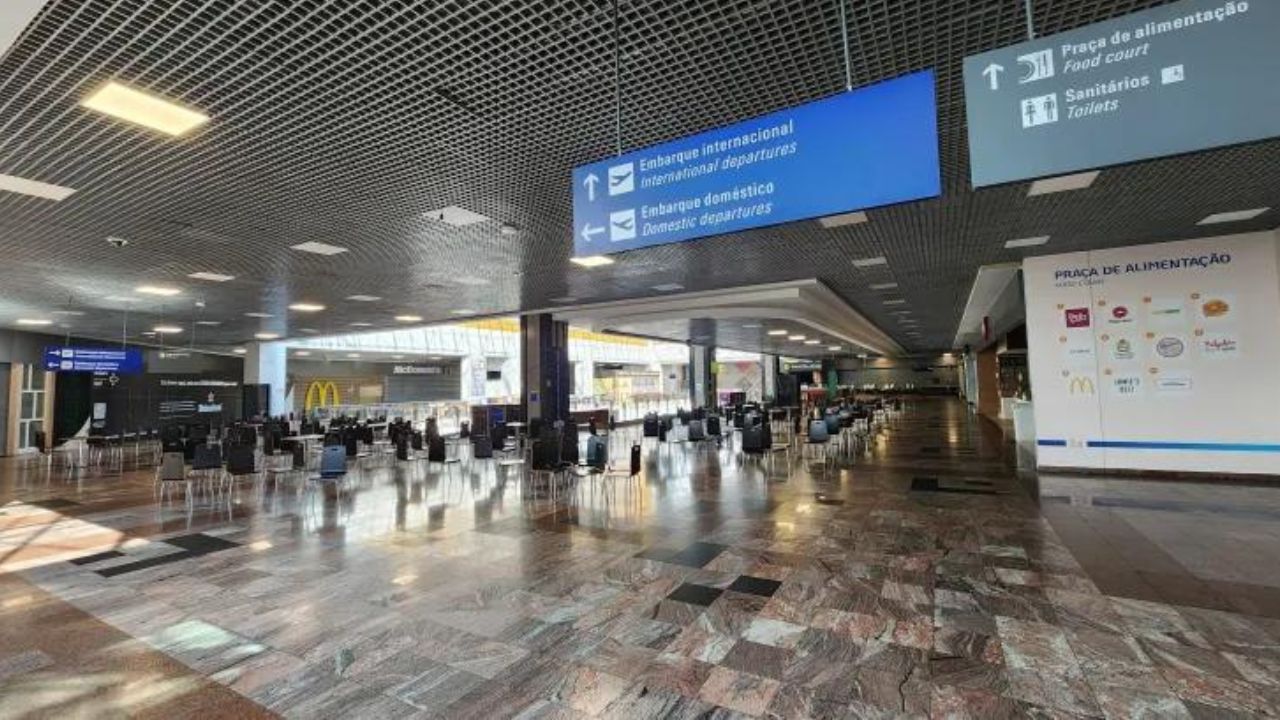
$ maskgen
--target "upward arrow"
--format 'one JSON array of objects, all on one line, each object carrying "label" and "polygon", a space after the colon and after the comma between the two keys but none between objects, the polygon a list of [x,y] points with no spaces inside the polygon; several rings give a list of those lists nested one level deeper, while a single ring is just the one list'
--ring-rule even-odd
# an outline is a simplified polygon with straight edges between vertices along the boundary
[{"label": "upward arrow", "polygon": [[589,201],[594,201],[595,197],[595,192],[596,186],[600,179],[596,174],[590,173],[584,180],[584,185],[587,191]]},{"label": "upward arrow", "polygon": [[1006,71],[1003,66],[993,62],[986,67],[981,73],[988,78],[990,82],[990,89],[994,91],[999,89],[999,73]]}]

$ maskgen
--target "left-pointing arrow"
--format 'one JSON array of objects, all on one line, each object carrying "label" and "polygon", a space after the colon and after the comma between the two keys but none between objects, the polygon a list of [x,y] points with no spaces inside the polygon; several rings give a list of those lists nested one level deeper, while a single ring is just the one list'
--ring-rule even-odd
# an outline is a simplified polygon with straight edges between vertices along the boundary
[{"label": "left-pointing arrow", "polygon": [[595,197],[595,192],[596,186],[600,179],[595,173],[590,173],[584,180],[584,185],[587,191],[589,201],[594,201]]},{"label": "left-pointing arrow", "polygon": [[594,236],[598,235],[604,232],[605,228],[592,226],[590,223],[586,223],[583,228],[581,234],[585,242],[591,242]]}]

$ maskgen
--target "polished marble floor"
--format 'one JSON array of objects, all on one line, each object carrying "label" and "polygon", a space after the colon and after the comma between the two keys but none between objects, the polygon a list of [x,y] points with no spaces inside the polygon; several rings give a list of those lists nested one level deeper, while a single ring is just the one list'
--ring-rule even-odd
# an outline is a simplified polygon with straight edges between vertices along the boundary
[{"label": "polished marble floor", "polygon": [[[1231,718],[1280,715],[1280,488],[1018,474],[994,428],[968,414],[959,401],[920,399],[877,435],[869,450],[824,473],[821,465],[742,463],[732,447],[645,444],[643,478],[586,485],[551,500],[480,461],[457,469],[378,462],[354,473],[343,493],[300,490],[301,477],[241,484],[234,502],[156,507],[148,471],[66,481],[15,459],[0,460],[0,717],[578,718],[687,718],[1074,717]],[[637,437],[620,431],[613,440],[616,457]]]}]

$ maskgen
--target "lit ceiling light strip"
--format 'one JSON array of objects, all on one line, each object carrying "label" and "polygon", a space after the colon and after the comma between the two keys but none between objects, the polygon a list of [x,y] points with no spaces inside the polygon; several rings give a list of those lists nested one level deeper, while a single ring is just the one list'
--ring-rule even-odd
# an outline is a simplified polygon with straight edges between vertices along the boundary
[{"label": "lit ceiling light strip", "polygon": [[49,200],[57,202],[63,200],[77,191],[68,187],[51,184],[6,174],[0,174],[0,191],[6,191]]},{"label": "lit ceiling light strip", "polygon": [[176,137],[183,135],[211,120],[206,114],[183,106],[158,96],[112,81],[81,102],[82,106],[95,111]]},{"label": "lit ceiling light strip", "polygon": [[1006,241],[1005,246],[1006,249],[1011,249],[1040,246],[1049,242],[1050,238],[1049,236],[1031,237]]}]

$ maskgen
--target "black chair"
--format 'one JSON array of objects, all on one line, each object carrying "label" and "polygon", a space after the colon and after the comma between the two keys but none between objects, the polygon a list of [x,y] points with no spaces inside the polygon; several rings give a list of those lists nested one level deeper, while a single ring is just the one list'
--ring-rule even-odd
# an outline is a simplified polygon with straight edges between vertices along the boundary
[{"label": "black chair", "polygon": [[561,448],[560,459],[563,464],[570,465],[576,465],[580,458],[578,437],[579,433],[577,424],[571,420],[565,422],[561,436]]},{"label": "black chair", "polygon": [[410,447],[416,452],[420,452],[424,450],[424,441],[423,434],[414,430],[409,436]]},{"label": "black chair", "polygon": [[400,461],[408,461],[410,458],[410,444],[408,434],[403,432],[397,433],[395,443],[395,451],[396,459]]},{"label": "black chair", "polygon": [[243,477],[255,477],[259,474],[256,465],[256,455],[255,448],[249,445],[239,444],[228,448],[226,458],[226,466],[225,475],[229,485],[233,485],[237,480]]},{"label": "black chair", "polygon": [[657,438],[660,434],[660,421],[657,415],[652,413],[645,416],[643,420],[643,437],[652,437]]},{"label": "black chair", "polygon": [[489,437],[482,435],[476,435],[472,437],[472,459],[490,459],[494,458],[492,441]]}]

